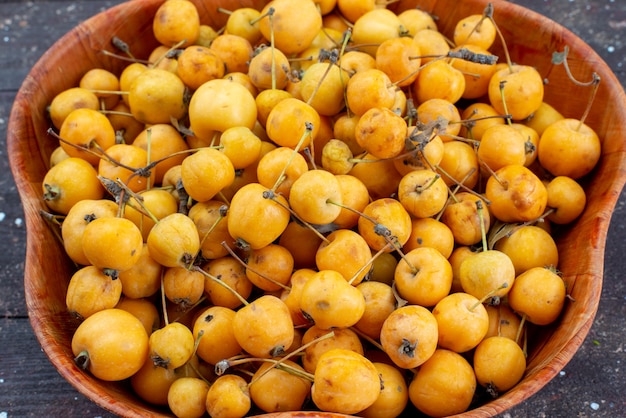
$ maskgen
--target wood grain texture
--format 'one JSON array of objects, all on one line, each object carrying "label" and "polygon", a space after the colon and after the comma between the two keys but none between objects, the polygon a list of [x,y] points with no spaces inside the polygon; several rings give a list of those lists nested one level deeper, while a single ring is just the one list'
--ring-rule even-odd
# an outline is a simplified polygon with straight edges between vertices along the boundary
[{"label": "wood grain texture", "polygon": [[[590,182],[593,198],[585,215],[580,221],[576,232],[563,241],[561,248],[570,259],[566,277],[576,295],[575,299],[580,303],[574,308],[569,307],[561,330],[557,329],[554,337],[546,341],[532,359],[530,378],[526,378],[520,391],[514,396],[504,397],[481,410],[474,416],[488,416],[503,411],[538,390],[567,363],[583,340],[595,317],[595,310],[588,308],[597,305],[600,295],[598,280],[602,279],[606,236],[612,212],[623,183],[623,128],[617,123],[624,118],[624,95],[616,88],[620,83],[609,70],[602,71],[603,87],[598,97],[604,103],[621,103],[616,112],[610,112],[600,109],[593,113],[590,123],[603,134],[605,148],[602,162],[594,174],[594,179]],[[19,145],[23,153],[16,163],[12,152],[16,143],[8,143],[12,161],[18,169],[19,180],[28,183],[23,190],[24,210],[29,232],[34,231],[37,241],[31,239],[28,244],[27,271],[50,271],[67,278],[68,268],[62,264],[52,265],[33,259],[33,254],[45,255],[46,260],[65,260],[65,256],[48,244],[54,241],[46,227],[42,226],[37,212],[41,205],[38,187],[46,167],[45,162],[51,150],[50,142],[36,127],[47,126],[45,120],[32,114],[22,117],[16,116],[16,120],[32,125],[24,128],[18,137],[31,136],[38,137],[37,141]],[[577,53],[571,67],[583,78],[589,75],[592,67],[602,66],[602,60],[591,50],[565,30],[554,36],[551,31],[538,30],[533,32],[534,38],[528,49],[517,49],[514,53],[523,61],[532,56],[546,58],[546,51],[567,45]],[[43,306],[36,299],[59,298],[63,293],[63,286],[44,290],[34,285],[26,291],[38,289],[29,302],[31,309],[43,309],[48,316],[32,315],[34,329],[47,323],[56,328],[52,333],[37,334],[40,339],[67,339],[70,329],[61,304]],[[78,49],[88,52],[92,47],[103,45],[104,38],[85,40],[84,36],[90,36],[91,30],[87,30],[65,38],[66,42],[78,42],[79,47],[65,52],[74,57]],[[562,100],[563,91],[569,92],[569,84],[553,94],[554,100],[563,104],[563,111],[575,115],[585,100],[585,94],[576,94],[577,100]],[[28,90],[28,104],[49,99],[51,92],[46,93],[37,85]],[[73,72],[80,70],[63,62],[63,82],[54,86],[59,89],[77,79]],[[522,15],[543,27],[540,15],[515,12],[510,16],[506,16],[506,22],[519,23]],[[60,344],[52,359],[67,363],[67,347]],[[108,409],[116,410],[109,396],[115,396],[115,389],[105,395],[100,405]],[[540,353],[561,348],[561,354],[554,360]],[[53,65],[38,74],[50,78],[55,72]],[[83,386],[82,373],[78,372],[73,383]],[[551,81],[557,77],[547,64],[543,69],[550,74]],[[527,35],[527,29],[520,35],[512,30],[508,36]],[[55,61],[52,57],[44,57],[47,65]],[[540,369],[543,364],[550,364],[546,369]],[[559,80],[550,83],[551,89]],[[585,253],[584,261],[578,256]],[[126,414],[125,408],[117,413]],[[27,108],[16,108],[18,112]]]}]

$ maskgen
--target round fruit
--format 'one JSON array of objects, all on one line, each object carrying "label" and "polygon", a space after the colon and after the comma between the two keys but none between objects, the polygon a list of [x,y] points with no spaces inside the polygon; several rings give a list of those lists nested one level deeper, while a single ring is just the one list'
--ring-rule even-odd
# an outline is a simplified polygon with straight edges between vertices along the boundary
[{"label": "round fruit", "polygon": [[148,356],[148,336],[141,321],[127,311],[113,308],[100,311],[88,317],[81,323],[73,334],[71,344],[72,350],[78,364],[98,378],[107,381],[114,381],[123,380],[131,376],[141,368]]}]

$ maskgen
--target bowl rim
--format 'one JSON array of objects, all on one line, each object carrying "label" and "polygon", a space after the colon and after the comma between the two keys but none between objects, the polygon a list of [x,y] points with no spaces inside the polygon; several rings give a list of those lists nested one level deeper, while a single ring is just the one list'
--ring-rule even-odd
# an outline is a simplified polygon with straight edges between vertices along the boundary
[{"label": "bowl rim", "polygon": [[[509,391],[493,401],[458,415],[465,417],[487,417],[503,412],[530,396],[535,394],[569,362],[585,339],[594,321],[600,297],[600,290],[589,299],[592,305],[583,321],[578,324],[578,329],[571,339],[564,344],[561,352],[533,376],[536,381],[522,381],[519,385],[520,391]],[[558,32],[563,44],[587,45],[588,58],[598,67],[603,69],[602,80],[617,91],[616,99],[621,105],[615,106],[622,115],[626,115],[626,96],[620,82],[600,56],[575,34],[568,29],[546,17],[519,5],[499,0],[494,0],[494,4],[497,12],[506,15],[515,13],[520,14],[542,26],[550,27],[552,31]],[[42,207],[41,200],[34,185],[22,176],[23,160],[9,158],[10,167],[18,189],[23,206],[26,212],[27,246],[25,265],[25,285],[33,279],[28,272],[32,263],[34,233],[42,232],[47,226],[34,216],[37,208]],[[32,294],[25,292],[30,323],[38,340],[49,359],[57,367],[74,367],[73,362],[67,357],[65,352],[48,332]],[[81,393],[103,408],[112,412],[129,416],[144,416],[150,412],[130,410],[127,406],[119,404],[113,397],[103,394],[96,382],[88,376],[65,373],[58,371]],[[28,117],[26,110],[18,102],[27,100],[33,91],[40,87],[28,74],[18,91],[10,114],[7,132],[7,149],[10,156],[20,151],[20,139],[15,132],[24,133],[18,126],[22,127]],[[624,145],[618,151],[621,157],[615,169],[619,171],[612,184],[607,187],[608,193],[603,202],[603,212],[592,215],[599,226],[599,233],[595,238],[596,242],[605,242],[612,211],[616,204],[626,179],[626,162]],[[154,7],[162,0],[135,0],[132,2],[122,3],[92,17],[71,30],[53,44],[34,65],[33,69],[44,67],[49,52],[64,42],[69,41],[104,13],[117,13],[123,10],[138,9],[149,6]],[[596,249],[595,256],[599,258],[596,270],[589,273],[596,280],[602,281],[604,246]],[[471,3],[488,4],[487,0],[475,0]],[[437,2],[430,0],[431,8]],[[21,153],[21,158],[28,158]]]}]

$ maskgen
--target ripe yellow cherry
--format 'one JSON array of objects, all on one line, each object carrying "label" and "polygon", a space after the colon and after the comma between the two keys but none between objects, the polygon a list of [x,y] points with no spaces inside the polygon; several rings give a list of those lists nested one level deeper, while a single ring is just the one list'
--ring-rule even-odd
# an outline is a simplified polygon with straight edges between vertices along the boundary
[{"label": "ripe yellow cherry", "polygon": [[562,311],[565,301],[567,292],[565,282],[552,268],[534,267],[521,274],[516,278],[516,282],[510,292],[508,298],[511,308],[519,314],[525,316],[529,322],[539,325],[547,325],[555,321]]},{"label": "ripe yellow cherry", "polygon": [[453,277],[452,268],[447,259],[436,249],[429,247],[421,247],[410,251],[399,261],[394,274],[394,284],[399,295],[410,303],[428,307],[434,306],[450,292]]},{"label": "ripe yellow cherry", "polygon": [[538,160],[543,167],[555,176],[567,176],[576,180],[586,175],[596,166],[601,154],[601,143],[597,134],[592,128],[576,119],[568,118],[556,121],[545,129],[540,139],[538,149]]},{"label": "ripe yellow cherry", "polygon": [[194,134],[205,140],[210,141],[215,131],[222,132],[233,126],[244,126],[252,130],[256,124],[257,110],[255,100],[249,90],[240,83],[224,78],[211,80],[205,83],[194,92],[189,103],[189,112],[190,127]]},{"label": "ripe yellow cherry", "polygon": [[131,376],[141,368],[148,356],[148,336],[142,322],[129,312],[120,309],[112,308],[100,311],[90,316],[79,325],[72,337],[71,347],[77,362],[96,377],[106,381],[114,381],[123,380]]},{"label": "ripe yellow cherry", "polygon": [[566,176],[558,176],[549,181],[546,187],[548,194],[548,207],[555,210],[547,216],[548,220],[556,224],[566,224],[574,221],[583,211],[586,205],[586,193],[584,189],[578,182],[571,178]]},{"label": "ripe yellow cherry", "polygon": [[364,14],[376,8],[376,0],[337,0],[337,8],[341,15],[343,17],[353,24],[357,19]]},{"label": "ripe yellow cherry", "polygon": [[385,352],[398,367],[409,369],[420,366],[430,358],[436,350],[438,338],[438,326],[434,315],[427,308],[417,305],[404,305],[391,313],[384,322],[380,334],[380,341]]},{"label": "ripe yellow cherry", "polygon": [[285,370],[270,363],[263,363],[258,369],[252,378],[250,386],[250,396],[255,405],[267,413],[283,411],[301,410],[310,393],[312,382],[305,377],[297,374],[299,372],[305,372],[301,365],[290,360],[286,360],[282,363],[291,370]]},{"label": "ripe yellow cherry", "polygon": [[374,403],[380,394],[381,386],[378,371],[371,361],[362,355],[350,350],[337,348],[328,351],[321,356],[318,362],[311,391],[312,399],[316,406],[322,410],[350,414],[354,414],[368,407]]},{"label": "ripe yellow cherry", "polygon": [[238,190],[232,197],[227,224],[229,234],[236,240],[245,242],[253,249],[262,248],[276,240],[283,232],[289,223],[290,217],[288,202],[284,197],[277,195],[273,198],[265,198],[264,195],[270,190],[258,183],[249,183]]},{"label": "ripe yellow cherry", "polygon": [[379,47],[376,54],[376,68],[386,73],[389,77],[391,81],[401,87],[409,86],[418,76],[421,61],[418,57],[420,56],[421,52],[417,43],[410,37],[402,37],[398,38],[393,38],[385,40]]},{"label": "ripe yellow cherry", "polygon": [[433,61],[439,57],[444,56],[449,52],[451,48],[446,37],[435,28],[425,28],[416,32],[413,38],[417,42],[423,57],[420,62],[423,64]]},{"label": "ripe yellow cherry", "polygon": [[61,92],[54,97],[50,104],[49,111],[50,117],[54,126],[58,129],[60,129],[65,118],[72,111],[78,108],[89,108],[94,110],[98,110],[100,106],[98,98],[93,92],[85,88],[77,87],[72,87]]},{"label": "ripe yellow cherry", "polygon": [[352,39],[356,46],[360,44],[359,49],[366,52],[372,56],[376,56],[378,45],[388,39],[400,37],[400,29],[403,23],[394,12],[386,8],[375,8],[360,16],[354,23],[352,30]]},{"label": "ripe yellow cherry", "polygon": [[240,346],[247,352],[256,357],[269,358],[283,354],[291,345],[294,338],[294,328],[289,309],[281,299],[269,294],[265,294],[237,311],[232,322],[235,337]]},{"label": "ripe yellow cherry", "polygon": [[355,128],[355,138],[358,144],[368,152],[378,158],[384,159],[396,157],[404,150],[407,131],[407,125],[403,118],[388,108],[374,107],[366,111],[359,119]]},{"label": "ripe yellow cherry", "polygon": [[321,125],[320,114],[309,104],[294,97],[290,97],[280,101],[272,108],[268,115],[266,123],[266,131],[269,138],[275,143],[280,146],[303,149],[308,146],[316,137]]},{"label": "ripe yellow cherry", "polygon": [[229,16],[226,23],[226,32],[229,34],[241,37],[247,40],[252,46],[262,39],[262,34],[259,29],[259,23],[257,19],[259,18],[261,14],[259,10],[249,7],[241,7],[232,11]]},{"label": "ripe yellow cherry", "polygon": [[134,78],[129,87],[128,98],[130,110],[134,117],[140,121],[147,124],[168,123],[173,119],[177,120],[183,117],[187,109],[184,99],[185,86],[182,80],[176,75],[169,71],[158,68],[151,68],[142,72]]},{"label": "ripe yellow cherry", "polygon": [[364,418],[383,418],[396,417],[401,415],[408,403],[409,399],[408,388],[403,374],[396,366],[381,362],[373,362],[374,365],[378,371],[381,381],[381,391],[376,401],[369,407],[358,414]]},{"label": "ripe yellow cherry", "polygon": [[496,171],[487,181],[485,196],[491,203],[489,207],[494,217],[503,222],[525,222],[539,218],[545,212],[548,197],[546,188],[539,178],[529,169],[522,165],[507,165]]},{"label": "ripe yellow cherry", "polygon": [[464,291],[481,300],[485,298],[502,297],[508,294],[514,284],[515,278],[515,268],[512,261],[505,253],[495,250],[488,250],[472,254],[460,264],[460,281]]},{"label": "ripe yellow cherry", "polygon": [[540,107],[544,97],[544,86],[542,77],[534,67],[526,65],[514,65],[505,67],[495,72],[491,77],[488,88],[488,96],[491,104],[501,115],[510,114],[514,120],[522,120],[528,117]]},{"label": "ripe yellow cherry", "polygon": [[149,161],[152,162],[158,161],[152,171],[155,171],[154,183],[161,184],[165,173],[172,167],[181,164],[183,160],[187,155],[179,153],[189,148],[181,133],[169,123],[150,125],[138,133],[132,142],[133,145],[143,149],[149,153]]},{"label": "ripe yellow cherry", "polygon": [[147,151],[137,146],[130,144],[121,143],[113,145],[107,149],[107,154],[108,158],[100,160],[98,167],[98,176],[114,181],[117,180],[123,182],[132,192],[139,192],[151,187],[154,183],[156,173],[154,169],[146,172],[139,171],[148,165],[149,159]]},{"label": "ripe yellow cherry", "polygon": [[493,171],[498,170],[504,166],[510,164],[525,165],[526,159],[526,150],[525,139],[519,131],[507,124],[497,124],[485,130],[479,143],[477,154],[481,162],[486,165]]},{"label": "ripe yellow cherry", "polygon": [[68,311],[77,317],[82,319],[86,318],[95,313],[104,309],[115,308],[120,299],[122,290],[122,282],[109,276],[101,269],[92,265],[89,265],[81,268],[73,274],[69,281],[65,300]]},{"label": "ripe yellow cherry", "polygon": [[[488,63],[482,64],[460,59],[454,59],[451,64],[463,73],[466,82],[464,91],[462,97],[466,99],[477,99],[486,95],[488,90],[489,80],[498,67]],[[453,51],[458,51],[461,49],[465,49],[477,54],[489,56],[490,52],[486,49],[476,45],[467,44],[462,46],[457,46]]]},{"label": "ripe yellow cherry", "polygon": [[410,36],[414,37],[419,30],[428,29],[437,30],[437,24],[432,16],[427,12],[418,8],[410,8],[399,13],[398,16],[402,23],[404,28]]},{"label": "ripe yellow cherry", "polygon": [[153,31],[156,38],[161,44],[168,46],[173,46],[181,42],[187,45],[194,44],[200,33],[200,19],[198,11],[194,3],[188,0],[175,0],[165,2],[158,8],[153,21]]},{"label": "ripe yellow cherry", "polygon": [[190,89],[195,90],[205,82],[214,79],[223,77],[225,72],[225,65],[221,57],[209,48],[202,46],[195,45],[185,48],[178,58],[177,74],[181,79]]},{"label": "ripe yellow cherry", "polygon": [[322,270],[311,276],[302,289],[300,305],[303,313],[314,322],[316,326],[322,329],[345,328],[352,326],[358,322],[365,310],[365,302],[363,294],[355,287],[348,283],[341,274],[333,270]]},{"label": "ripe yellow cherry", "polygon": [[440,212],[444,207],[448,199],[448,189],[445,183],[438,174],[428,169],[416,170],[407,173],[401,180],[398,187],[398,199],[411,215],[417,218],[425,218],[433,216]]},{"label": "ripe yellow cherry", "polygon": [[288,75],[290,68],[290,64],[286,55],[279,49],[269,47],[265,47],[256,51],[250,60],[247,73],[251,81],[257,88],[262,90],[269,89],[276,89],[281,90],[286,88],[289,79]]},{"label": "ripe yellow cherry", "polygon": [[388,245],[391,241],[396,247],[402,247],[407,241],[410,235],[411,229],[411,216],[400,202],[391,198],[381,198],[373,201],[364,208],[363,212],[365,216],[360,217],[357,224],[358,231],[368,243],[373,250],[378,251],[383,250],[387,252],[392,252],[395,247]]},{"label": "ripe yellow cherry", "polygon": [[50,210],[62,214],[66,214],[77,204],[86,199],[93,200],[100,200],[104,195],[105,191],[97,176],[97,171],[90,163],[81,158],[71,157],[64,160],[49,169],[44,176],[42,186],[43,199]]},{"label": "ripe yellow cherry", "polygon": [[541,136],[546,128],[554,122],[564,118],[562,114],[550,104],[544,101],[534,113],[525,120],[523,122],[524,124],[533,129]]},{"label": "ripe yellow cherry", "polygon": [[465,85],[466,81],[463,73],[448,62],[443,60],[437,60],[429,63],[420,70],[417,78],[411,86],[414,95],[418,103],[422,103],[430,99],[437,98],[446,100],[451,103],[456,103],[462,96],[465,90]]},{"label": "ripe yellow cherry", "polygon": [[[66,152],[69,156],[81,158],[93,165],[97,165],[99,159],[98,150],[106,151],[110,147],[115,144],[115,132],[108,118],[103,114],[95,110],[88,108],[80,108],[72,111],[65,118],[60,128],[59,135],[63,140],[60,145]],[[93,151],[95,153],[88,153],[85,149]]]},{"label": "ripe yellow cherry", "polygon": [[505,337],[498,336],[494,336],[485,339],[477,346],[473,356],[473,365],[477,380],[479,384],[498,394],[500,394],[510,389],[518,383],[522,378],[525,372],[526,366],[526,357],[522,349],[515,341]]},{"label": "ripe yellow cherry", "polygon": [[234,180],[235,176],[235,170],[231,161],[223,152],[213,148],[202,148],[183,160],[181,167],[181,176],[183,185],[190,197],[197,201],[202,202],[207,201],[211,199],[224,188],[230,186]]},{"label": "ripe yellow cherry", "polygon": [[142,253],[143,239],[141,232],[137,226],[131,221],[125,218],[113,217],[102,217],[92,221],[84,228],[82,239],[82,246],[85,255],[92,265],[101,268],[123,271],[130,269],[139,259]]},{"label": "ripe yellow cherry", "polygon": [[459,353],[463,353],[468,351],[477,346],[487,333],[489,326],[489,317],[484,305],[476,297],[464,292],[457,292],[450,294],[439,301],[432,310],[432,314],[435,318],[438,329],[438,346]]},{"label": "ripe yellow cherry", "polygon": [[495,40],[497,34],[495,25],[492,21],[481,14],[472,14],[458,21],[455,27],[453,36],[454,44],[462,46],[471,45],[475,45],[487,50],[490,48]]},{"label": "ripe yellow cherry", "polygon": [[259,29],[265,38],[270,40],[272,31],[276,49],[277,48],[289,55],[296,54],[304,50],[310,46],[318,32],[322,26],[322,18],[314,2],[307,0],[271,0],[261,11],[261,15],[266,14],[271,6],[274,10],[272,18],[266,17],[259,21]]},{"label": "ripe yellow cherry", "polygon": [[345,88],[349,78],[348,72],[333,63],[327,62],[319,62],[311,65],[304,73],[300,82],[300,90],[303,100],[308,103],[321,115],[325,115],[332,116],[338,114],[345,106]]},{"label": "ripe yellow cherry", "polygon": [[367,243],[359,234],[352,230],[348,229],[338,229],[327,236],[327,241],[323,241],[320,245],[315,255],[316,265],[319,270],[331,269],[340,273],[345,279],[355,286],[361,282],[366,276],[370,269],[364,268],[370,261],[372,257],[370,248]]},{"label": "ripe yellow cherry", "polygon": [[187,266],[197,254],[200,248],[200,240],[197,228],[193,221],[187,216],[178,212],[166,216],[160,220],[150,231],[146,241],[151,257],[160,264],[167,267]]},{"label": "ripe yellow cherry", "polygon": [[309,223],[321,225],[331,223],[339,214],[341,210],[342,198],[342,194],[339,183],[334,174],[320,169],[306,171],[297,179],[293,182],[289,196],[289,203],[294,212],[304,221]]},{"label": "ripe yellow cherry", "polygon": [[452,415],[464,412],[469,408],[476,390],[476,379],[473,368],[465,358],[451,350],[438,349],[427,362],[423,364],[415,375],[409,386],[409,399],[416,408],[429,416],[440,417]]},{"label": "ripe yellow cherry", "polygon": [[395,89],[386,73],[376,68],[372,68],[357,72],[349,80],[346,88],[347,104],[350,110],[357,115],[362,115],[368,110],[375,107],[382,108],[391,108],[395,101]]},{"label": "ripe yellow cherry", "polygon": [[533,225],[524,225],[511,231],[511,233],[497,241],[494,248],[508,255],[512,262],[515,268],[516,276],[533,267],[546,267],[550,266],[555,267],[558,265],[559,257],[558,249],[553,237],[546,230],[539,226]]}]

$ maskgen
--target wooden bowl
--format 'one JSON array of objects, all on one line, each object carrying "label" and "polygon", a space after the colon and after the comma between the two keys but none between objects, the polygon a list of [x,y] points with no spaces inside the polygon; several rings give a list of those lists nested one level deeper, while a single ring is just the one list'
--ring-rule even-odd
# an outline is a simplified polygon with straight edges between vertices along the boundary
[{"label": "wooden bowl", "polygon": [[[51,153],[58,143],[46,133],[50,125],[46,115],[46,107],[57,93],[76,84],[87,68],[102,67],[119,73],[124,63],[100,53],[102,49],[112,50],[109,42],[115,34],[128,42],[132,51],[149,51],[157,45],[151,33],[153,16],[161,0],[134,0],[110,9],[84,22],[67,34],[43,55],[27,77],[18,93],[10,116],[7,143],[11,167],[23,204],[27,230],[27,248],[24,279],[26,299],[32,327],[43,349],[58,371],[80,392],[102,407],[121,416],[167,416],[163,410],[148,405],[135,397],[126,383],[104,383],[81,371],[73,362],[70,340],[77,323],[66,312],[65,293],[69,278],[74,268],[52,230],[42,218],[39,211],[47,208],[42,198],[41,185]],[[626,178],[625,142],[626,98],[619,82],[604,62],[588,45],[560,25],[531,11],[507,2],[495,0],[495,16],[501,27],[514,61],[535,66],[549,81],[546,87],[546,100],[567,117],[580,118],[589,96],[589,90],[574,86],[566,77],[563,67],[551,64],[551,53],[570,47],[569,61],[572,72],[577,79],[589,80],[595,71],[602,81],[587,123],[596,130],[603,142],[602,156],[598,166],[585,181],[588,193],[587,208],[576,224],[559,237],[560,267],[573,300],[568,302],[559,322],[533,342],[529,352],[527,374],[518,385],[498,398],[461,415],[465,417],[487,417],[500,413],[523,401],[538,391],[560,371],[576,352],[592,325],[601,294],[605,243],[611,215]],[[438,25],[441,31],[449,35],[458,19],[472,13],[481,13],[488,0],[403,0],[393,6],[398,9],[419,6],[439,17]],[[225,24],[225,15],[215,12],[218,6],[232,9],[237,6],[262,7],[261,0],[217,1],[198,1],[203,22],[218,28]],[[331,417],[335,414],[284,413],[273,417]]]}]

